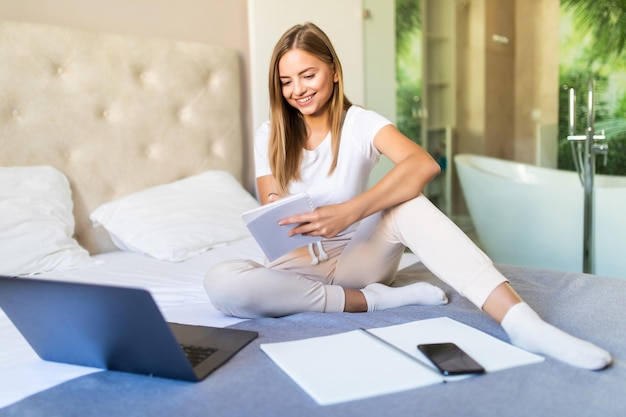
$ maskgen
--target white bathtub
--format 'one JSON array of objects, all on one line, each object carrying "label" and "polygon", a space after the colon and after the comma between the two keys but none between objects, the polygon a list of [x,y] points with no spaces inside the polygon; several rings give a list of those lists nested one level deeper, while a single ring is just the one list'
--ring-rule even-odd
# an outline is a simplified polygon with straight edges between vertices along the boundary
[{"label": "white bathtub", "polygon": [[[583,208],[584,193],[577,173],[545,168],[476,155],[462,154],[454,158],[464,196],[482,248],[497,263],[582,272]],[[592,259],[593,273],[610,277],[626,278],[626,177],[596,175],[594,219],[595,242]]]}]

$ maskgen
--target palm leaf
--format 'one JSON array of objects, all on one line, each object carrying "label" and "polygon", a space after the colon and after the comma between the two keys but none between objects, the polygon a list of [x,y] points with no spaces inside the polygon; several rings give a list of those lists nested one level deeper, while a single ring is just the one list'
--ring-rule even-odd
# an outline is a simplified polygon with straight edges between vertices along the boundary
[{"label": "palm leaf", "polygon": [[561,0],[561,4],[564,10],[572,13],[578,31],[589,34],[593,37],[593,46],[594,44],[592,59],[604,62],[618,61],[626,47],[626,0]]}]

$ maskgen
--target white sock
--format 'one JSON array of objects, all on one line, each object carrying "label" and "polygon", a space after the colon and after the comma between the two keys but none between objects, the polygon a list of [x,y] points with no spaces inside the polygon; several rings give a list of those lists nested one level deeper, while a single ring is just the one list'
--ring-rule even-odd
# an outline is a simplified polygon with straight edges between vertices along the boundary
[{"label": "white sock", "polygon": [[374,283],[367,286],[361,290],[366,299],[368,307],[368,312],[392,308],[407,305],[440,305],[445,304],[449,301],[444,291],[437,287],[425,282],[420,282],[401,287],[390,287],[386,285],[378,283]]},{"label": "white sock", "polygon": [[598,370],[606,367],[612,362],[611,355],[606,351],[586,341],[574,337],[543,321],[531,307],[522,302],[515,305],[507,312],[501,324],[508,335],[512,344],[526,350],[549,356],[574,366],[592,370]]}]

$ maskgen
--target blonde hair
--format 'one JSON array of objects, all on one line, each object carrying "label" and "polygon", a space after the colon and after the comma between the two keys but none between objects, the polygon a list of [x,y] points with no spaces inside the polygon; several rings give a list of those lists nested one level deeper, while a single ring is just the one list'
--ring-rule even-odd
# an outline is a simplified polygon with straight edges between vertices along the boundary
[{"label": "blonde hair", "polygon": [[302,152],[307,136],[306,127],[301,112],[289,105],[283,96],[278,65],[280,60],[284,54],[293,49],[299,49],[312,55],[333,67],[338,80],[334,85],[329,107],[329,116],[333,161],[329,169],[329,175],[333,172],[337,164],[344,112],[353,104],[344,95],[343,74],[341,64],[335,51],[327,35],[318,27],[312,23],[305,23],[291,28],[280,38],[274,49],[270,64],[269,77],[270,116],[269,159],[272,174],[277,181],[281,192],[286,192],[290,182],[300,179],[300,168],[302,157]]}]

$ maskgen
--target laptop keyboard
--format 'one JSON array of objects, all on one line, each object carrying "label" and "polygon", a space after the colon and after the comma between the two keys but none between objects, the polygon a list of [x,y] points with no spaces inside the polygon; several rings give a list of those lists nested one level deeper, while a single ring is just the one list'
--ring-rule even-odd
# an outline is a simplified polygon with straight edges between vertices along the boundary
[{"label": "laptop keyboard", "polygon": [[204,347],[188,345],[180,345],[192,366],[195,366],[207,358],[218,350],[217,348],[209,347]]}]

